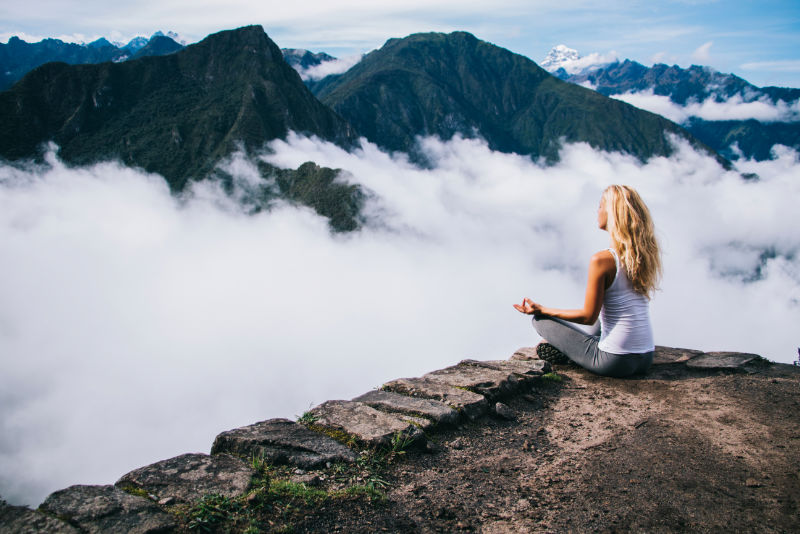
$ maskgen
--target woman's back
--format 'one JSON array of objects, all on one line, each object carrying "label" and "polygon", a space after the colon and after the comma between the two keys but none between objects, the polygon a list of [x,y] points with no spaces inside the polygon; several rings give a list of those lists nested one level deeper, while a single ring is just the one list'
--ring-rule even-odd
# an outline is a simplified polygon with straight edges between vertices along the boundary
[{"label": "woman's back", "polygon": [[613,256],[616,264],[616,275],[611,285],[606,289],[600,314],[601,337],[597,348],[606,352],[617,354],[633,354],[646,353],[654,350],[654,344],[649,312],[649,302],[646,296],[635,292],[625,269],[621,266],[617,253],[612,249],[608,249]]}]

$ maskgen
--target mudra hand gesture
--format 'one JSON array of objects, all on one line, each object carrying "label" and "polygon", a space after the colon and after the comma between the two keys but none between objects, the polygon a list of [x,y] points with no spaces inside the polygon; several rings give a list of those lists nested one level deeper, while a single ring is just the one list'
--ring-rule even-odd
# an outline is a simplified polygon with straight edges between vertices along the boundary
[{"label": "mudra hand gesture", "polygon": [[530,315],[541,315],[543,307],[526,297],[523,300],[521,304],[515,304],[513,305],[515,309],[522,313]]}]

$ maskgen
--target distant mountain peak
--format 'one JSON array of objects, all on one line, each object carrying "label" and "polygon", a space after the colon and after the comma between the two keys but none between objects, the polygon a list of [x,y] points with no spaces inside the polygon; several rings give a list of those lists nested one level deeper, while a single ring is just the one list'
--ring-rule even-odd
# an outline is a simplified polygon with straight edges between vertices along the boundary
[{"label": "distant mountain peak", "polygon": [[541,67],[550,72],[553,72],[573,61],[580,59],[580,56],[577,50],[572,49],[563,44],[559,44],[552,48],[544,59],[540,64]]},{"label": "distant mountain peak", "polygon": [[151,37],[151,39],[155,37],[167,37],[180,44],[186,47],[187,41],[181,38],[179,34],[173,31],[167,31],[166,34],[161,31],[156,31]]},{"label": "distant mountain peak", "polygon": [[591,71],[619,61],[617,54],[613,51],[606,54],[592,53],[586,56],[580,55],[577,50],[572,49],[562,44],[552,48],[541,64],[541,67],[560,78],[564,79],[568,76]]}]

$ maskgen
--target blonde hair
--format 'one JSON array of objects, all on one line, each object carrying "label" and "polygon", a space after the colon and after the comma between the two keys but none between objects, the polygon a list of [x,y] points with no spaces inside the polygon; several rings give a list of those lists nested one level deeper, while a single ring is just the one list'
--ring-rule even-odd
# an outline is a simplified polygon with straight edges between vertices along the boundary
[{"label": "blonde hair", "polygon": [[611,238],[613,248],[618,254],[635,291],[649,298],[657,288],[662,274],[661,255],[652,220],[649,210],[639,195],[633,188],[622,185],[611,185],[604,191],[602,197],[607,215],[607,228]]}]

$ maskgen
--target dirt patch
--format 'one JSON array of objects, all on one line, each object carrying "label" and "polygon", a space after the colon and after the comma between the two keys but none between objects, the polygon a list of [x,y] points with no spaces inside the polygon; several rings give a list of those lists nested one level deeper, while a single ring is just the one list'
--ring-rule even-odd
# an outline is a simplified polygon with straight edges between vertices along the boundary
[{"label": "dirt patch", "polygon": [[800,369],[784,365],[756,366],[748,372],[720,372],[688,369],[681,365],[666,365],[639,379],[600,378],[573,366],[556,366],[563,382],[542,382],[528,394],[506,400],[516,420],[487,417],[433,436],[442,448],[437,454],[408,453],[405,459],[392,465],[384,476],[390,485],[384,503],[357,502],[319,507],[294,524],[294,532],[509,532],[716,531],[783,532],[800,531]]}]

